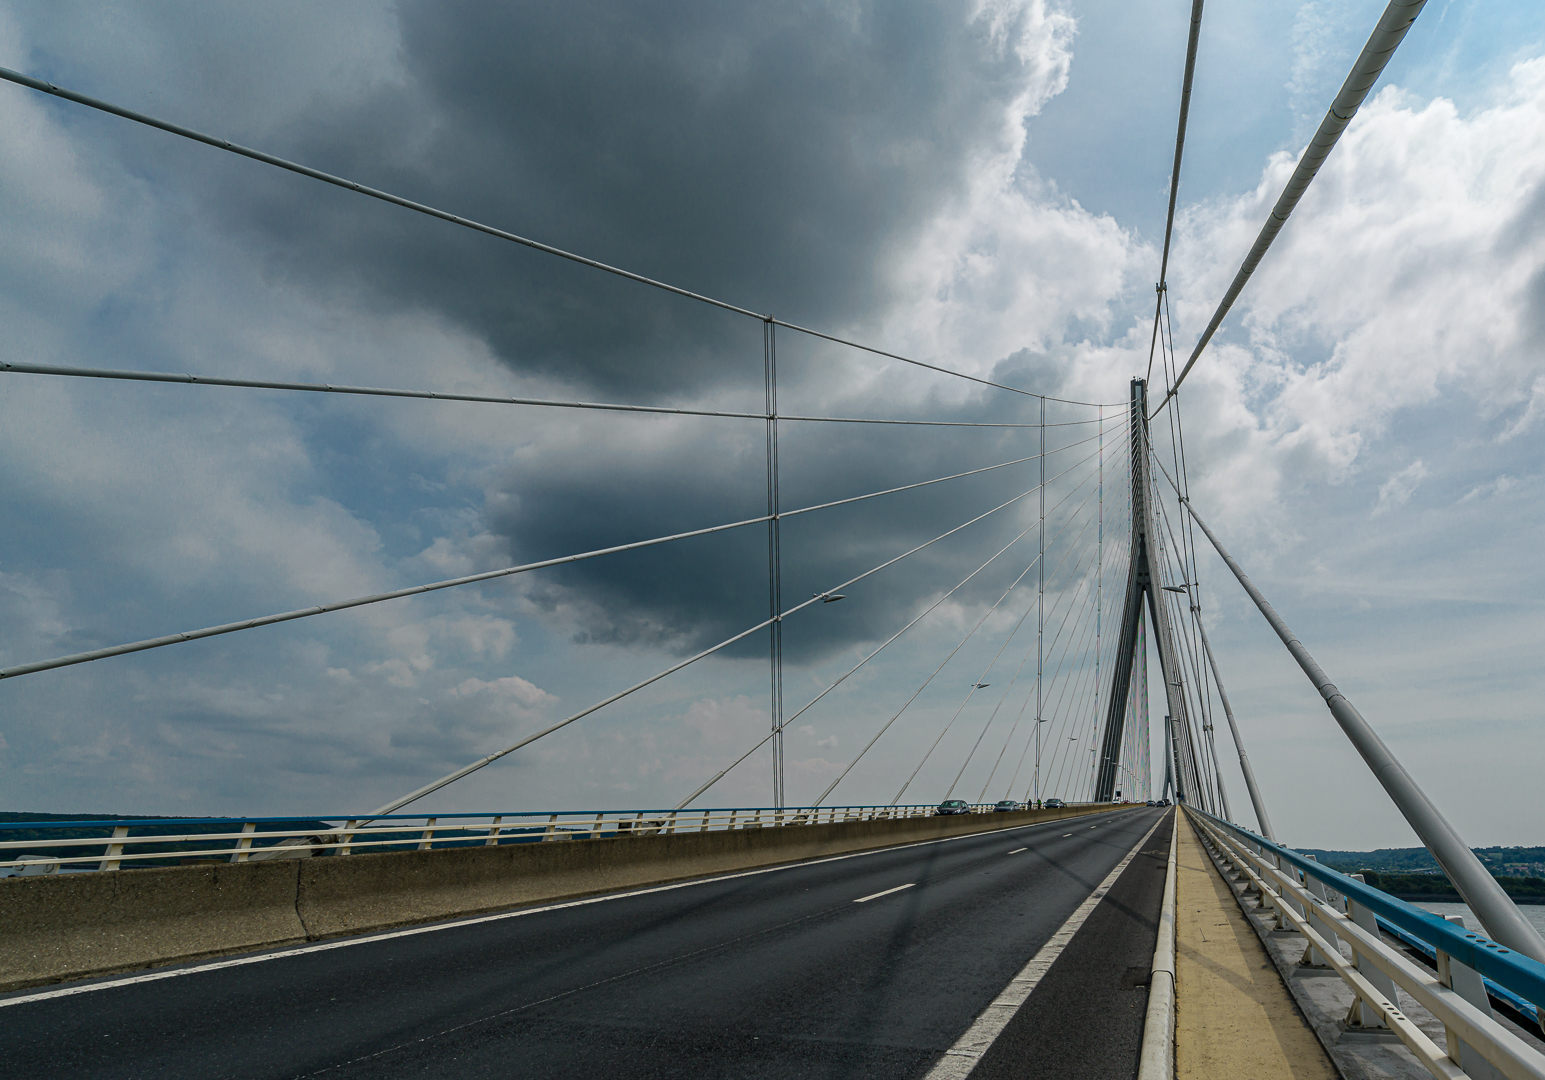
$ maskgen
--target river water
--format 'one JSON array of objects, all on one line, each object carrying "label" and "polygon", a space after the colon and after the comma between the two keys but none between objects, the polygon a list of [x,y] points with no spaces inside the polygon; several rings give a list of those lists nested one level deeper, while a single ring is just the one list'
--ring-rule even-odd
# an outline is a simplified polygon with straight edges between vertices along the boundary
[{"label": "river water", "polygon": [[[1467,930],[1484,932],[1483,926],[1466,904],[1458,903],[1433,903],[1421,902],[1414,905],[1440,916],[1460,915],[1464,917]],[[1545,936],[1545,905],[1529,904],[1519,904],[1519,909],[1538,931]]]}]

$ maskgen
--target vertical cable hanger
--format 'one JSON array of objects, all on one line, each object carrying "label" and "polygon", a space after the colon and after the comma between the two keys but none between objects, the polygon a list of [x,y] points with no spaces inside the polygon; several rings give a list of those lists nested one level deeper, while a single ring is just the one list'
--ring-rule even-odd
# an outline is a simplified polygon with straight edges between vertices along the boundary
[{"label": "vertical cable hanger", "polygon": [[1040,471],[1038,525],[1038,579],[1037,626],[1036,723],[1035,727],[1036,745],[1034,780],[1034,795],[1036,802],[1040,801],[1041,730],[1042,726],[1044,649],[1043,645],[1044,625],[1044,589],[1045,581],[1044,566],[1045,544],[1045,443],[1046,399],[1042,397],[1040,403]]},{"label": "vertical cable hanger", "polygon": [[780,510],[777,413],[776,326],[770,316],[763,321],[766,424],[766,455],[768,515],[768,586],[770,630],[770,719],[772,731],[772,805],[780,809],[784,804],[783,680]]}]

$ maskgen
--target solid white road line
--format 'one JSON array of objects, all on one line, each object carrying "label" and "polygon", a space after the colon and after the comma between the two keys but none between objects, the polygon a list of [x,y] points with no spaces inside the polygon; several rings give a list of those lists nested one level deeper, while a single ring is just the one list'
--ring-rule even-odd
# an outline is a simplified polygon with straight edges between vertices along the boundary
[{"label": "solid white road line", "polygon": [[427,925],[396,931],[341,939],[320,944],[297,946],[235,958],[155,971],[147,974],[98,981],[0,999],[0,1008],[171,978],[181,977],[315,953],[566,909],[811,866],[985,836],[993,833],[1040,828],[1052,822],[1038,822],[1006,829],[903,844],[817,859],[584,898],[570,901]]},{"label": "solid white road line", "polygon": [[1020,972],[1009,983],[926,1075],[923,1080],[965,1080],[1033,991],[1048,970],[1162,821],[1162,815]]},{"label": "solid white road line", "polygon": [[908,883],[866,896],[866,897],[856,899],[854,903],[863,903],[913,887],[914,883]]}]

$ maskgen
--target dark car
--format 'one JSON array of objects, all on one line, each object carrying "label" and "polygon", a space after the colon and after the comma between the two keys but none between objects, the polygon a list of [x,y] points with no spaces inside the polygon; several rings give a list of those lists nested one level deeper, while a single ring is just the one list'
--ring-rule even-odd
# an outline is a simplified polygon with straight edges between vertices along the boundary
[{"label": "dark car", "polygon": [[1010,800],[1004,800],[996,803],[994,807],[994,812],[1006,812],[1017,811],[1021,809],[1021,805],[1017,802]]},{"label": "dark car", "polygon": [[940,803],[936,810],[936,815],[944,815],[967,814],[971,812],[971,808],[964,800],[956,799],[949,799]]},{"label": "dark car", "polygon": [[1061,808],[1065,806],[1064,802],[1062,800],[1055,798],[1047,798],[1044,804],[1045,808]]}]

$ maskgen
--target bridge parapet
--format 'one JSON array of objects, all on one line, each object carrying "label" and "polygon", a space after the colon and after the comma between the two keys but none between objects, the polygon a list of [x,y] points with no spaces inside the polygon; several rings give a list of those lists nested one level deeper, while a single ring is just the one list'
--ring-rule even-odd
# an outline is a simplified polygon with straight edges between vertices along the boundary
[{"label": "bridge parapet", "polygon": [[[1538,1041],[1521,1036],[1519,1028],[1544,1037],[1540,1004],[1545,1001],[1545,965],[1237,826],[1192,808],[1187,808],[1198,831],[1220,862],[1240,873],[1280,931],[1303,935],[1301,970],[1314,968],[1340,977],[1353,994],[1346,1017],[1329,1017],[1330,1026],[1346,1032],[1397,1038],[1428,1073],[1441,1078],[1545,1077],[1545,1055]],[[1430,957],[1432,971],[1418,963],[1406,946],[1415,945]],[[1402,1009],[1400,991],[1416,1005]],[[1497,1013],[1512,1016],[1517,1028]]]},{"label": "bridge parapet", "polygon": [[[137,820],[0,822],[0,875],[32,876],[63,871],[116,870],[137,866],[163,866],[195,861],[241,862],[387,851],[421,850],[737,830],[933,817],[938,813],[934,804],[813,807],[737,807],[690,810],[591,810],[421,815],[324,815],[252,818],[158,818]],[[968,806],[963,814],[994,812],[994,803]]]}]

